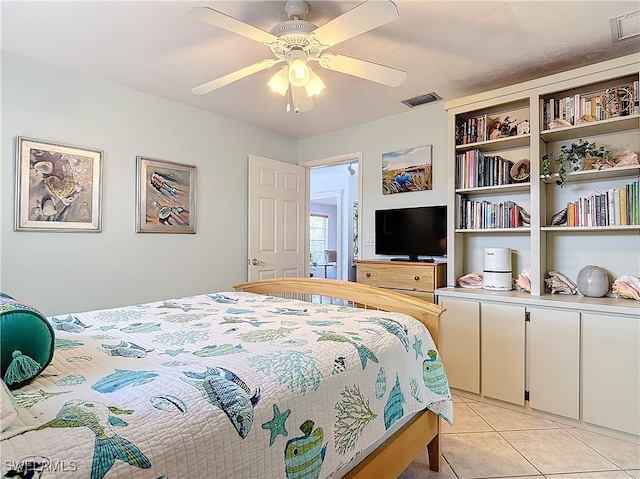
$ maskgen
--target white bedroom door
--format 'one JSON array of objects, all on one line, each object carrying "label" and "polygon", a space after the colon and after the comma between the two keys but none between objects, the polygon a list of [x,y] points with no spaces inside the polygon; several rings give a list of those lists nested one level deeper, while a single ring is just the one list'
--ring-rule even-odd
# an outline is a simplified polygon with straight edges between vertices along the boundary
[{"label": "white bedroom door", "polygon": [[308,170],[304,167],[249,154],[248,166],[248,281],[263,279],[285,277],[307,277],[309,268],[309,256],[306,238],[307,224],[307,186]]}]

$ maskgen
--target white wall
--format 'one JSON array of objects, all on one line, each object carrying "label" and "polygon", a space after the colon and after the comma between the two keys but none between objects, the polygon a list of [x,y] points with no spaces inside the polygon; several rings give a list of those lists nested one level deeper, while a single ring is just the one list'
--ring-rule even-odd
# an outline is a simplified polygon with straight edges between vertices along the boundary
[{"label": "white wall", "polygon": [[[297,141],[250,125],[113,84],[50,67],[2,51],[2,107],[0,181],[0,290],[30,303],[47,315],[103,308],[215,291],[231,290],[231,285],[247,279],[247,154],[254,154],[297,163]],[[21,136],[103,150],[102,233],[13,232],[15,183],[15,136]],[[135,234],[136,160],[137,154],[197,166],[197,234]]]},{"label": "white wall", "polygon": [[[357,151],[363,151],[362,165],[359,173],[362,177],[362,203],[359,209],[362,228],[360,235],[362,247],[358,259],[375,259],[374,246],[365,244],[368,236],[374,236],[374,210],[379,209],[427,205],[445,205],[447,198],[447,115],[442,102],[416,107],[407,112],[356,126],[300,140],[298,154],[300,163]],[[382,195],[382,154],[395,151],[429,144],[433,146],[432,154],[433,190],[400,193],[389,195]]]}]

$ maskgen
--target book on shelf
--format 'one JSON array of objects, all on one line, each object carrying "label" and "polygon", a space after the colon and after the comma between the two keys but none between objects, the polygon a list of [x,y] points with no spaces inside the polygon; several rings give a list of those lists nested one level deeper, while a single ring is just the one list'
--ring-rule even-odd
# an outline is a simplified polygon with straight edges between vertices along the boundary
[{"label": "book on shelf", "polygon": [[640,218],[638,218],[638,212],[640,201],[638,198],[638,182],[636,182],[631,184],[627,191],[628,204],[628,208],[627,212],[629,220],[629,224],[640,225]]},{"label": "book on shelf", "polygon": [[627,213],[628,215],[627,206],[627,192],[626,188],[620,188],[620,225],[628,225],[627,218],[628,220]]},{"label": "book on shelf", "polygon": [[618,189],[614,189],[613,192],[613,202],[614,220],[613,225],[620,225],[621,223],[620,212],[620,190]]},{"label": "book on shelf", "polygon": [[567,226],[574,227],[611,226],[640,225],[639,213],[640,209],[639,196],[639,183],[637,179],[621,188],[611,188],[604,192],[599,192],[593,195],[580,197],[575,201],[567,203]]}]

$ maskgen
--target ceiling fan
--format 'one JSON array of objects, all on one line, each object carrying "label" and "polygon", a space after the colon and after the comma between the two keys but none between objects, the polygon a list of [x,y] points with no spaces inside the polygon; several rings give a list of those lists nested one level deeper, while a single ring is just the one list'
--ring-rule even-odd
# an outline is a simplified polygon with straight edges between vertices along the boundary
[{"label": "ceiling fan", "polygon": [[398,18],[397,6],[389,0],[368,0],[320,27],[304,20],[309,11],[308,2],[301,0],[286,0],[284,8],[290,19],[276,25],[268,32],[248,24],[208,7],[194,7],[187,13],[195,19],[243,36],[266,45],[276,58],[264,60],[191,89],[193,94],[205,94],[280,63],[284,63],[279,70],[268,82],[269,87],[283,96],[287,95],[287,111],[301,112],[310,110],[313,106],[313,96],[325,88],[325,84],[309,65],[316,61],[322,68],[343,73],[393,87],[402,84],[408,75],[404,71],[363,60],[324,51],[337,44],[390,22]]}]

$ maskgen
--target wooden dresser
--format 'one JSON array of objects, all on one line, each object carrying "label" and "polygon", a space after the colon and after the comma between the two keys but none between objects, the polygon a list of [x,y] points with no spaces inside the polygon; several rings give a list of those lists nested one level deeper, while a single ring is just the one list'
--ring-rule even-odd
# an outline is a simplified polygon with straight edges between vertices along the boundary
[{"label": "wooden dresser", "polygon": [[431,302],[435,302],[434,289],[446,285],[446,263],[431,263],[396,261],[374,260],[359,260],[356,264],[356,281],[361,283],[384,288],[416,296]]}]

